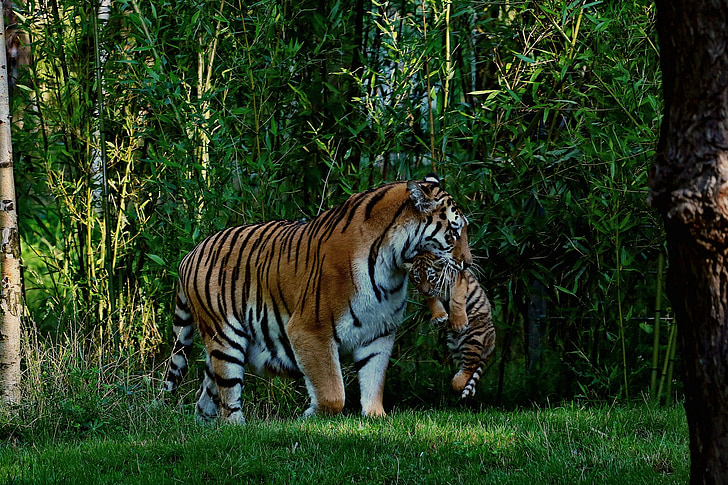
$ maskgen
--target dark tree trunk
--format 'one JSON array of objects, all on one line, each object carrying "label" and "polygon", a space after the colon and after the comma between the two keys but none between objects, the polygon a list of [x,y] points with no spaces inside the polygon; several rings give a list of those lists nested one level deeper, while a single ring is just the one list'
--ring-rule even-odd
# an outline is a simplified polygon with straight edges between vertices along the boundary
[{"label": "dark tree trunk", "polygon": [[686,412],[690,429],[691,483],[725,483],[728,479],[728,338],[728,176],[728,14],[728,2],[716,0],[687,0],[679,2],[657,0],[657,26],[660,44],[665,110],[655,163],[650,175],[650,202],[662,215],[667,233],[669,259],[668,292],[677,318],[681,353],[685,371]]}]

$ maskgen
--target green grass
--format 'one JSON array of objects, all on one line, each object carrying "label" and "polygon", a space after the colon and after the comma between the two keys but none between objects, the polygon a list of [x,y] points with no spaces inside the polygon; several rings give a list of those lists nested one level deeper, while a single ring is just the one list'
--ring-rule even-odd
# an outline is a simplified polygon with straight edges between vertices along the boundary
[{"label": "green grass", "polygon": [[310,483],[321,484],[368,483],[436,484],[457,483],[594,484],[687,483],[689,470],[687,427],[682,407],[657,408],[648,405],[584,407],[575,404],[555,408],[509,411],[486,409],[476,413],[460,410],[417,411],[396,409],[386,419],[374,420],[351,416],[304,420],[261,420],[253,417],[245,426],[200,425],[188,415],[166,406],[136,403],[96,430],[68,434],[51,428],[39,434],[32,424],[17,426],[0,447],[0,483]]}]

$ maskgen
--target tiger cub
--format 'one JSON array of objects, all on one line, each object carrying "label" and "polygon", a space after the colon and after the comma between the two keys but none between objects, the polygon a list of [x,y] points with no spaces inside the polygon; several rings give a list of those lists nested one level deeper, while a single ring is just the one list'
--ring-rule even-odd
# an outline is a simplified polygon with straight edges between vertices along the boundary
[{"label": "tiger cub", "polygon": [[426,297],[426,302],[432,314],[432,321],[437,324],[450,320],[447,329],[447,345],[459,369],[452,381],[453,388],[457,391],[462,391],[461,399],[475,394],[475,387],[481,376],[485,365],[492,356],[495,346],[495,329],[493,325],[491,306],[485,292],[471,272],[467,270],[460,270],[449,262],[427,252],[421,252],[407,265],[410,276],[417,289]]}]

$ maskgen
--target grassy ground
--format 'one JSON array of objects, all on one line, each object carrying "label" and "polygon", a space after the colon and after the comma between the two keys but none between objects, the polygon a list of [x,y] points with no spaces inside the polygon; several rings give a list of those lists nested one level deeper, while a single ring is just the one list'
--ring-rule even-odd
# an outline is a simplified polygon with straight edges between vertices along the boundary
[{"label": "grassy ground", "polygon": [[42,435],[17,427],[8,433],[9,420],[4,423],[6,439],[0,445],[0,483],[237,483],[305,483],[326,484],[365,483],[440,484],[459,483],[594,484],[687,483],[689,468],[687,428],[682,407],[656,408],[648,405],[587,407],[571,405],[546,409],[511,411],[488,409],[477,412],[458,410],[421,411],[395,410],[386,419],[372,420],[351,416],[304,420],[261,420],[253,418],[243,427],[197,424],[190,416],[163,405],[135,404],[120,412],[120,417],[100,428],[75,435],[47,429]]}]

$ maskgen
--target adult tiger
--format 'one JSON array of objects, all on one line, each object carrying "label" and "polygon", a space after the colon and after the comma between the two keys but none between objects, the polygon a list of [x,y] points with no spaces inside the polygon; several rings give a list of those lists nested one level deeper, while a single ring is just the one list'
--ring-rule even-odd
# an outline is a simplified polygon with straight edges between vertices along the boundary
[{"label": "adult tiger", "polygon": [[245,365],[264,375],[304,376],[311,403],[303,415],[339,413],[345,400],[339,353],[352,354],[359,381],[363,415],[384,416],[382,400],[384,377],[397,329],[404,317],[408,277],[403,264],[423,250],[467,266],[472,262],[465,228],[468,223],[451,196],[440,187],[438,178],[432,174],[423,181],[393,182],[350,197],[346,202],[327,211],[310,222],[279,221],[229,228],[206,238],[184,257],[179,268],[179,287],[174,322],[175,342],[164,388],[173,392],[185,373],[193,338],[193,321],[197,325],[207,350],[206,369],[196,405],[196,414],[205,419],[217,417],[230,422],[244,422],[240,406]]}]

